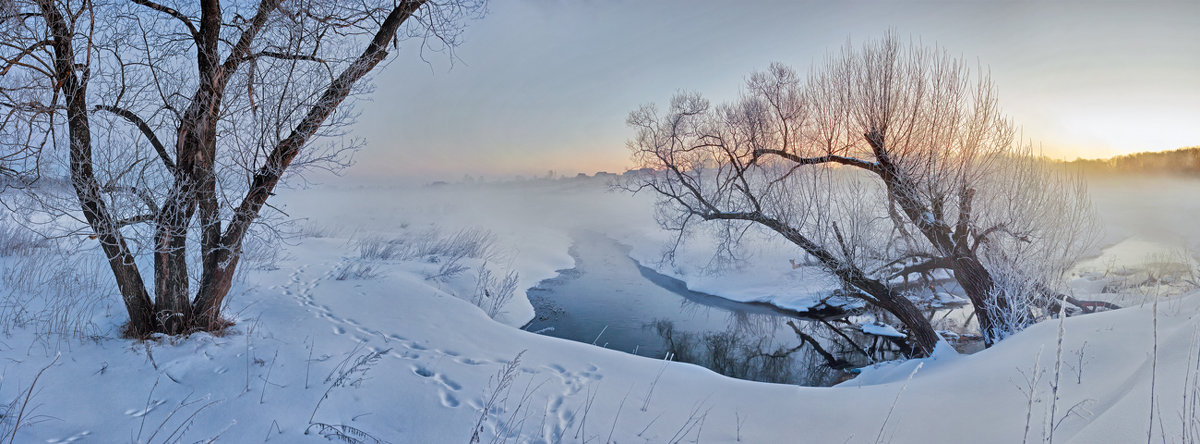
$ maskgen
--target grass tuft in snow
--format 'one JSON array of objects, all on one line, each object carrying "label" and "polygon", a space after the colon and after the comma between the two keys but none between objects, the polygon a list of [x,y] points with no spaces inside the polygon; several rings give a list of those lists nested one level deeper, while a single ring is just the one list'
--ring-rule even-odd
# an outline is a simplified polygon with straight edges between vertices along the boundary
[{"label": "grass tuft in snow", "polygon": [[360,429],[344,424],[331,424],[315,421],[316,415],[323,401],[328,399],[333,389],[341,387],[346,388],[358,388],[366,379],[367,372],[383,358],[391,349],[372,351],[360,355],[356,354],[362,347],[361,343],[324,379],[331,384],[318,401],[310,417],[308,426],[304,431],[305,436],[313,432],[327,439],[356,444],[361,443],[383,443],[384,441]]},{"label": "grass tuft in snow", "polygon": [[364,444],[368,443],[381,444],[386,442],[360,429],[344,424],[338,424],[334,425],[321,423],[312,423],[305,432],[306,435],[311,431],[331,441],[342,442],[350,444]]},{"label": "grass tuft in snow", "polygon": [[[533,394],[541,385],[533,386],[531,380],[506,419],[500,416],[503,412],[507,411],[513,385],[517,378],[522,357],[526,351],[523,350],[507,363],[489,380],[490,394],[485,396],[486,400],[480,411],[480,415],[472,429],[472,434],[468,443],[474,444],[481,443],[483,434],[487,431],[486,425],[493,422],[494,434],[489,443],[494,444],[506,443],[511,439],[519,436],[525,422],[525,417],[528,413],[527,404]],[[488,420],[494,413],[496,418]],[[522,415],[518,421],[518,415]]]},{"label": "grass tuft in snow", "polygon": [[340,281],[349,280],[366,280],[380,277],[383,274],[372,265],[360,262],[350,262],[342,265],[333,273],[333,278]]},{"label": "grass tuft in snow", "polygon": [[1187,358],[1183,383],[1182,403],[1180,409],[1179,415],[1181,422],[1181,442],[1185,444],[1195,444],[1200,443],[1200,326],[1193,329],[1191,344]]},{"label": "grass tuft in snow", "polygon": [[91,255],[60,256],[50,251],[41,250],[33,254],[11,258],[0,267],[0,333],[10,335],[17,329],[31,329],[46,348],[54,349],[69,339],[95,339],[102,334],[100,326],[94,322],[94,318],[103,305],[106,295],[115,293],[114,285],[103,268],[107,267],[102,258]]},{"label": "grass tuft in snow", "polygon": [[312,220],[306,220],[298,226],[298,235],[303,238],[331,238],[336,237],[339,233],[339,229],[326,225],[320,224]]},{"label": "grass tuft in snow", "polygon": [[490,231],[472,228],[464,229],[445,235],[437,227],[421,231],[404,231],[403,235],[390,239],[376,236],[363,238],[354,242],[359,252],[359,257],[340,266],[332,276],[337,280],[359,280],[376,278],[383,275],[378,267],[368,262],[375,261],[406,261],[437,265],[436,269],[430,266],[423,274],[426,280],[442,282],[447,282],[462,274],[471,270],[471,263],[477,263],[474,293],[459,296],[479,307],[492,318],[496,318],[513,299],[516,294],[520,276],[516,271],[496,269],[491,261],[498,256],[495,234]]},{"label": "grass tuft in snow", "polygon": [[49,246],[49,242],[21,226],[0,219],[0,257],[30,255]]},{"label": "grass tuft in snow", "polygon": [[488,266],[488,262],[484,261],[477,270],[476,287],[472,302],[483,310],[492,318],[496,317],[515,295],[519,279],[517,271],[509,271],[502,277],[495,274]]},{"label": "grass tuft in snow", "polygon": [[[291,258],[286,253],[286,249],[280,248],[280,243],[286,240],[273,233],[268,234],[275,237],[268,238],[261,235],[247,237],[241,249],[241,258],[246,267],[239,267],[239,270],[257,270],[270,271],[280,269],[280,263]],[[238,277],[244,280],[244,271]]]},{"label": "grass tuft in snow", "polygon": [[445,236],[436,227],[418,232],[409,232],[402,236],[391,239],[379,237],[368,237],[357,242],[360,258],[368,260],[423,260],[429,262],[438,262],[444,258],[486,258],[491,253],[497,237],[490,231],[472,228],[464,229]]},{"label": "grass tuft in snow", "polygon": [[473,228],[466,228],[445,236],[437,227],[418,232],[407,232],[402,236],[390,239],[376,236],[362,239],[356,242],[361,260],[394,261],[418,261],[440,265],[437,269],[426,274],[425,279],[439,281],[449,280],[468,270],[469,266],[463,262],[467,259],[482,259],[486,261],[494,255],[496,236],[491,231]]},{"label": "grass tuft in snow", "polygon": [[[37,383],[44,373],[59,360],[62,354],[56,354],[55,358],[48,364],[38,371],[27,389],[19,391],[18,396],[6,405],[0,406],[0,440],[7,437],[10,443],[14,442],[18,430],[24,426],[31,426],[37,423],[52,419],[48,416],[34,414],[38,405],[30,405],[31,400],[36,393]],[[0,378],[0,385],[4,380]]]}]

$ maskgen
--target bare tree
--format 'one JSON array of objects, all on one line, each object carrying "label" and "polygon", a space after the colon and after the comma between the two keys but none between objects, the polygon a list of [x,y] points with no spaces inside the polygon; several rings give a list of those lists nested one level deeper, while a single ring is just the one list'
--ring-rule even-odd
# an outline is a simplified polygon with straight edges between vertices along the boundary
[{"label": "bare tree", "polygon": [[[659,220],[666,228],[687,232],[698,221],[719,221],[722,242],[733,245],[748,225],[767,229],[801,248],[842,281],[854,295],[891,313],[906,326],[919,351],[930,352],[938,337],[897,281],[917,272],[926,276],[944,269],[973,304],[987,345],[1026,324],[1035,316],[1028,313],[1049,298],[1022,295],[1022,304],[1014,305],[1013,285],[998,286],[993,274],[1034,273],[1021,279],[1039,294],[1050,293],[1068,264],[1084,244],[1092,210],[1081,182],[1048,167],[1015,137],[1013,125],[998,112],[993,86],[986,74],[973,73],[963,63],[938,50],[902,47],[892,35],[857,49],[850,47],[829,58],[804,81],[792,69],[775,63],[769,70],[751,75],[739,100],[715,107],[695,93],[678,93],[663,116],[651,105],[632,112],[627,122],[638,131],[630,145],[635,165],[655,171],[641,177],[631,188],[659,194]],[[1042,262],[1041,269],[1014,268],[1032,258]]]},{"label": "bare tree", "polygon": [[[247,234],[261,221],[263,208],[285,176],[306,167],[336,168],[357,142],[344,140],[343,128],[354,119],[345,99],[367,91],[364,79],[387,58],[389,48],[412,39],[424,50],[452,49],[467,17],[482,12],[483,0],[418,0],[343,2],[324,0],[199,1],[195,2],[34,0],[6,2],[0,40],[0,67],[5,73],[0,92],[4,143],[47,164],[44,147],[66,146],[70,181],[89,236],[96,238],[107,257],[129,313],[128,333],[138,336],[154,332],[176,333],[223,326],[220,310],[231,286]],[[153,254],[153,302],[136,258],[141,250]],[[190,262],[200,273],[189,274]]]}]

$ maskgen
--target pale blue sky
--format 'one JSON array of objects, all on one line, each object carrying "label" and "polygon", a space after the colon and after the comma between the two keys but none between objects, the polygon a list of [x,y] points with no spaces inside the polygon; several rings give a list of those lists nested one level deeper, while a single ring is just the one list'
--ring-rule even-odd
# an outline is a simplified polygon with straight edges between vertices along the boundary
[{"label": "pale blue sky", "polygon": [[500,176],[609,171],[628,168],[625,140],[631,135],[624,123],[627,113],[644,102],[664,103],[677,89],[697,90],[717,102],[734,97],[747,74],[778,60],[803,71],[846,42],[879,37],[892,28],[899,36],[937,45],[989,68],[1000,92],[1001,106],[1048,155],[1063,157],[1095,157],[1200,144],[1200,1],[1158,2],[906,2],[845,2],[626,0],[493,0],[487,17],[468,25],[452,68],[444,54],[427,54],[427,65],[412,50],[401,54],[376,77],[377,88],[353,132],[369,140],[351,174],[361,176],[399,176],[423,179],[458,179],[464,174]]}]

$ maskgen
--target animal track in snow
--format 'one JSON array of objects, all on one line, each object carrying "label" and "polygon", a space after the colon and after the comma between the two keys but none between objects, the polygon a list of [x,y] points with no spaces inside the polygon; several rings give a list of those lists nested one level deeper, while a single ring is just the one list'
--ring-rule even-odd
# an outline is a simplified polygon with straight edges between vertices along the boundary
[{"label": "animal track in snow", "polygon": [[355,330],[360,333],[367,335],[379,337],[385,336],[380,331],[372,329],[365,327],[356,327]]},{"label": "animal track in snow", "polygon": [[[464,387],[461,383],[429,366],[427,360],[448,357],[456,364],[471,366],[479,366],[487,364],[504,364],[504,360],[480,359],[465,356],[460,351],[439,349],[427,342],[414,340],[371,324],[355,318],[339,315],[338,304],[328,305],[322,303],[323,295],[316,290],[321,283],[333,278],[334,269],[322,270],[323,265],[313,265],[316,269],[305,267],[297,268],[286,282],[275,290],[290,298],[316,318],[326,321],[334,334],[352,336],[364,342],[374,339],[381,339],[385,342],[397,341],[400,346],[385,354],[392,358],[411,360],[411,372],[435,385],[441,405],[448,408],[455,408],[462,405],[462,399],[459,394]],[[570,375],[564,376],[565,368],[555,368],[561,378],[568,379]],[[370,351],[380,351],[379,347],[371,347]]]},{"label": "animal track in snow", "polygon": [[487,364],[488,362],[465,357],[457,358],[456,357],[455,361],[461,364],[473,366],[477,366]]},{"label": "animal track in snow", "polygon": [[392,351],[389,355],[397,358],[404,359],[418,359],[422,356],[420,354],[407,351]]},{"label": "animal track in snow", "polygon": [[460,404],[458,400],[450,393],[444,390],[439,390],[439,393],[441,400],[443,406],[450,408],[458,407]]},{"label": "animal track in snow", "polygon": [[435,379],[447,388],[451,390],[456,391],[460,390],[462,387],[461,385],[449,379],[442,374],[438,374]]},{"label": "animal track in snow", "polygon": [[435,372],[425,367],[419,366],[412,366],[413,373],[424,378],[428,378],[437,383],[439,397],[442,405],[449,408],[459,407],[460,403],[452,392],[460,390],[462,386],[441,374]]},{"label": "animal track in snow", "polygon": [[428,369],[418,366],[416,366],[412,369],[415,375],[416,374],[420,376],[428,378],[434,376],[434,373]]}]

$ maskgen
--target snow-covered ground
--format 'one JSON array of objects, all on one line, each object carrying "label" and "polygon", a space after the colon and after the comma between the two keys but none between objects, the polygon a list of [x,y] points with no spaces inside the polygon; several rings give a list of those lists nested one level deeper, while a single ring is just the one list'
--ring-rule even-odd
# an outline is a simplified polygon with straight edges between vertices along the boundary
[{"label": "snow-covered ground", "polygon": [[[291,245],[276,246],[283,254],[247,262],[245,278],[231,295],[228,312],[238,324],[222,337],[205,334],[141,343],[115,337],[125,314],[115,294],[88,296],[87,288],[110,288],[85,279],[71,293],[33,279],[3,281],[0,400],[12,401],[0,421],[17,442],[251,442],[320,442],[335,434],[367,442],[423,443],[468,442],[477,431],[481,442],[750,442],[1034,442],[1049,436],[1061,442],[1122,442],[1195,440],[1200,431],[1197,411],[1200,298],[1186,284],[1195,269],[1190,253],[1200,242],[1200,201],[1194,198],[1195,182],[1154,183],[1108,181],[1092,186],[1105,228],[1103,255],[1077,270],[1076,289],[1117,292],[1126,309],[1042,323],[973,356],[941,350],[929,359],[880,365],[835,388],[812,388],[749,382],[728,378],[696,366],[647,358],[518,330],[534,313],[522,291],[570,266],[571,230],[596,230],[633,247],[635,259],[688,282],[691,288],[731,298],[802,307],[833,282],[805,268],[793,269],[788,259],[802,260],[785,246],[765,241],[750,260],[755,269],[710,273],[702,241],[684,250],[674,265],[657,261],[671,236],[655,227],[649,197],[611,193],[594,180],[406,188],[334,186],[282,193],[274,204],[294,217],[310,218]],[[358,247],[362,240],[419,237],[435,226],[443,234],[466,228],[490,229],[497,240],[491,266],[520,273],[517,296],[493,319],[470,301],[475,290],[474,270],[449,279],[427,279],[440,265],[429,260],[362,260]],[[68,297],[81,303],[58,321],[38,308]],[[28,267],[43,253],[19,251],[0,258],[3,267]],[[338,280],[349,265],[371,266],[371,272]],[[42,263],[34,277],[59,282],[52,266]],[[70,264],[107,278],[95,260]],[[1184,252],[1171,262],[1155,248]],[[44,321],[18,323],[20,315]]]}]

